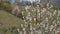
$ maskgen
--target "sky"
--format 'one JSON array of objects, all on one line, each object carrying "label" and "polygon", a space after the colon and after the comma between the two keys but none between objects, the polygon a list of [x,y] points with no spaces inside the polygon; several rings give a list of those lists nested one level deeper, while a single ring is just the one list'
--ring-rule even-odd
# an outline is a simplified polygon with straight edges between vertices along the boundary
[{"label": "sky", "polygon": [[[16,0],[11,0],[11,4],[13,4],[15,1]],[[26,0],[32,2],[36,0]],[[21,1],[27,1],[25,0],[18,0]]]},{"label": "sky", "polygon": [[12,5],[15,1],[16,0],[14,0],[9,1],[11,2]]},{"label": "sky", "polygon": [[[55,2],[53,3],[55,6],[60,7],[60,0],[55,0]],[[15,0],[11,0],[11,4],[13,4],[15,2]],[[27,0],[31,2],[35,1],[35,0]],[[45,2],[45,0],[42,0],[41,2],[43,1],[43,2]],[[26,1],[26,0],[23,0],[23,1]],[[21,0],[22,1],[22,0]]]}]

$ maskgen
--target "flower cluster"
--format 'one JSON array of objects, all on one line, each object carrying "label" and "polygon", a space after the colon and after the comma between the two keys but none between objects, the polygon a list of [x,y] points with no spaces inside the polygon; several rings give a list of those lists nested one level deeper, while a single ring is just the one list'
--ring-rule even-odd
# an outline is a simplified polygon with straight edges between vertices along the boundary
[{"label": "flower cluster", "polygon": [[[57,34],[59,32],[60,32],[60,31],[57,31],[58,29],[57,25],[58,27],[59,24],[59,19],[60,11],[55,9],[53,9],[53,5],[49,6],[49,2],[46,7],[42,7],[39,5],[38,5],[35,7],[29,6],[25,7],[25,10],[27,11],[23,11],[21,12],[23,16],[24,22],[24,24],[21,24],[20,28],[19,28],[16,30],[20,33],[18,34]],[[31,8],[32,8],[32,9],[31,10]],[[30,11],[29,12],[29,10],[30,10]]]}]

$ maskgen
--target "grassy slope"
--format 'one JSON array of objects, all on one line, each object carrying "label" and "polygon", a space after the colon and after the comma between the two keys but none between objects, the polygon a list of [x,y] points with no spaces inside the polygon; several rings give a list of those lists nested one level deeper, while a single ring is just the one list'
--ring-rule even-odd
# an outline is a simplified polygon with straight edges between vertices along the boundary
[{"label": "grassy slope", "polygon": [[[14,27],[13,26],[17,27],[20,26],[21,23],[24,23],[23,20],[20,19],[4,11],[0,11],[0,34],[3,34],[2,30],[3,32],[5,28],[6,29]],[[10,34],[9,31],[8,34]]]},{"label": "grassy slope", "polygon": [[0,23],[1,23],[6,26],[9,25],[10,26],[14,25],[15,26],[19,25],[24,22],[20,19],[4,11],[0,11]]}]

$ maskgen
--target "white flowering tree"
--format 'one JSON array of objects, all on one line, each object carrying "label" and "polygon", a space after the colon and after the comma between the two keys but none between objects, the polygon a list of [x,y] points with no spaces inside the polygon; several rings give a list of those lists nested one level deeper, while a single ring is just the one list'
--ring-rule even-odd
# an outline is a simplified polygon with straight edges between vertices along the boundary
[{"label": "white flowering tree", "polygon": [[[49,4],[48,2],[45,6],[37,5],[36,7],[28,6],[24,9],[26,9],[26,11],[22,11],[23,16],[24,15],[23,19],[24,17],[24,24],[21,24],[20,28],[19,28],[16,30],[20,33],[18,34],[58,34],[59,31],[57,31],[58,29],[57,25],[58,27],[59,24],[59,14],[60,16],[59,12],[60,14],[59,10],[53,9],[53,5],[49,5]],[[30,11],[29,9],[30,7]],[[33,8],[33,9],[32,10],[32,8]]]}]

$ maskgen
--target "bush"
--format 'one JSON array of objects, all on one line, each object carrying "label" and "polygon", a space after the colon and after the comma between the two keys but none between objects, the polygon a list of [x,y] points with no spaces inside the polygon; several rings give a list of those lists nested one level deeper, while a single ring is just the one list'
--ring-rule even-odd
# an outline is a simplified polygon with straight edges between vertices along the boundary
[{"label": "bush", "polygon": [[0,2],[0,10],[4,10],[10,13],[11,13],[11,6],[9,2]]},{"label": "bush", "polygon": [[10,4],[8,4],[5,6],[5,10],[10,13],[11,13],[11,8]]}]

